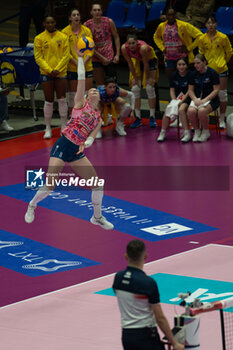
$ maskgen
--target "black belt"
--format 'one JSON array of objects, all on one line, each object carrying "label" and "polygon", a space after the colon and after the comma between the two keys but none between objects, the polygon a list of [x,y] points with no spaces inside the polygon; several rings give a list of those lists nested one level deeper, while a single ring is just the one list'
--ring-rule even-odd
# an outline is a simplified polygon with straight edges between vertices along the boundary
[{"label": "black belt", "polygon": [[123,328],[123,331],[127,333],[131,333],[135,332],[142,333],[148,332],[153,333],[157,333],[157,327],[144,327],[142,328]]}]

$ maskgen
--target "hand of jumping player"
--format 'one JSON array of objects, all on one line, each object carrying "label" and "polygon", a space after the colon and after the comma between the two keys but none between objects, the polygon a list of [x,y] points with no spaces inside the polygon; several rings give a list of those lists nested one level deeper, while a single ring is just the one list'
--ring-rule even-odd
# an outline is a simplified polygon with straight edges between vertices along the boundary
[{"label": "hand of jumping player", "polygon": [[79,145],[79,151],[76,153],[77,155],[83,152],[85,147],[85,145],[86,144],[82,143]]}]

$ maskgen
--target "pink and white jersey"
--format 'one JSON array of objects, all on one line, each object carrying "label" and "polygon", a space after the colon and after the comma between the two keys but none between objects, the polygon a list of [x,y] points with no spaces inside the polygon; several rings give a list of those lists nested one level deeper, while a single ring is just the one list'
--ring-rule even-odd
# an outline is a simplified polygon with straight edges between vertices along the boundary
[{"label": "pink and white jersey", "polygon": [[85,142],[85,141],[90,134],[95,128],[99,122],[101,117],[101,115],[100,111],[95,111],[91,105],[89,104],[87,100],[83,108],[79,109],[73,108],[71,116],[71,118],[67,124],[66,128],[63,130],[62,134],[75,144],[79,145]]},{"label": "pink and white jersey", "polygon": [[141,60],[142,58],[141,53],[140,55],[140,50],[142,45],[147,45],[147,46],[150,50],[151,46],[150,46],[145,42],[141,40],[137,40],[138,44],[135,52],[134,52],[130,50],[127,42],[125,43],[125,47],[127,52],[129,56],[130,57]]},{"label": "pink and white jersey", "polygon": [[164,42],[166,51],[165,55],[165,59],[168,60],[177,60],[181,57],[185,57],[187,55],[184,53],[179,52],[179,50],[183,44],[178,32],[177,24],[176,21],[173,25],[169,25],[167,22],[164,33]]},{"label": "pink and white jersey", "polygon": [[[112,41],[112,34],[110,24],[110,19],[107,17],[101,17],[101,22],[98,26],[95,24],[93,19],[88,20],[85,24],[91,31],[92,33],[95,44],[95,50],[97,51],[103,56],[109,60],[112,61],[114,57],[114,53]],[[95,54],[92,59],[92,61],[96,62],[100,62],[100,60],[95,57]]]}]

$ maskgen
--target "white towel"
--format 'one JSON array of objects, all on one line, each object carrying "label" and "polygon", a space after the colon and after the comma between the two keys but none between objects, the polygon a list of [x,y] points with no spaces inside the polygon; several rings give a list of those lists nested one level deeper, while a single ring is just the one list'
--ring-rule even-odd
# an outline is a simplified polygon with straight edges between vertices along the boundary
[{"label": "white towel", "polygon": [[[190,107],[195,107],[193,108],[199,109],[199,108],[207,106],[210,102],[210,100],[206,102],[205,103],[198,106],[195,105],[193,99],[190,104]],[[200,100],[200,98],[197,99]]]},{"label": "white towel", "polygon": [[178,113],[178,106],[180,102],[180,100],[173,99],[168,105],[166,108],[165,115],[171,119],[172,120],[173,120],[177,117]]}]

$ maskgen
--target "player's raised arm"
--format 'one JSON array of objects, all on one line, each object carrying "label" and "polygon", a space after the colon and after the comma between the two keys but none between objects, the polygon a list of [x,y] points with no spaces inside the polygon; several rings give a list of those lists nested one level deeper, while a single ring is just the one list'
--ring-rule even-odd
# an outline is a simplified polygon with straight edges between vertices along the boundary
[{"label": "player's raised arm", "polygon": [[85,89],[85,69],[84,60],[83,58],[84,54],[80,53],[81,52],[77,49],[75,49],[78,56],[78,62],[77,71],[78,77],[77,90],[74,99],[74,108],[76,108],[78,109],[83,107],[85,103],[85,97],[84,99]]}]

